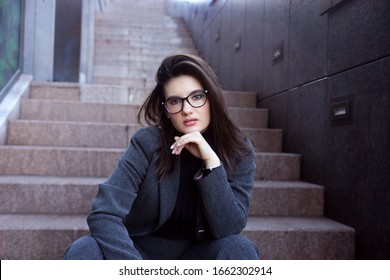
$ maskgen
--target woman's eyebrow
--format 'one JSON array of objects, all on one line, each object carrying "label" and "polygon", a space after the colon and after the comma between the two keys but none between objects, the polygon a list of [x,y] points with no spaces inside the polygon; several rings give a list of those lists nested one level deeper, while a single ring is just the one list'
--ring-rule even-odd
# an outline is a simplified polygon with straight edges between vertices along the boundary
[{"label": "woman's eyebrow", "polygon": [[[188,97],[190,95],[199,91],[203,91],[203,89],[196,89],[194,90],[187,94],[189,95],[185,96]],[[182,98],[182,97],[175,95],[173,95],[169,97],[165,100],[167,100],[173,98]]]}]

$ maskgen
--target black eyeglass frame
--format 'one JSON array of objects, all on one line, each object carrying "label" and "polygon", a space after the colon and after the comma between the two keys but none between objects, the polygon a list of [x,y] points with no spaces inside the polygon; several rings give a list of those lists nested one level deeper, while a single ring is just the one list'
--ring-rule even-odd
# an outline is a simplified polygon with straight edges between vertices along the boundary
[{"label": "black eyeglass frame", "polygon": [[[176,97],[169,98],[163,102],[161,102],[165,109],[168,113],[175,114],[180,113],[183,109],[184,105],[184,101],[186,100],[188,104],[194,108],[199,108],[203,106],[207,103],[208,97],[208,91],[199,89],[200,90],[195,90],[191,92],[188,96],[184,98]],[[192,105],[190,101],[189,102],[189,97],[200,92],[206,93],[205,94],[206,98],[205,102],[201,105],[200,106],[196,106]],[[173,99],[177,99],[181,100],[181,109],[177,112],[172,112],[168,109],[166,103]]]}]

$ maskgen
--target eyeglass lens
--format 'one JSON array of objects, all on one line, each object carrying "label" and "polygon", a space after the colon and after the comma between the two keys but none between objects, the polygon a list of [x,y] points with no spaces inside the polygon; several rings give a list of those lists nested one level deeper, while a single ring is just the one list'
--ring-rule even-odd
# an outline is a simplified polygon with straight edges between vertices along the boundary
[{"label": "eyeglass lens", "polygon": [[164,104],[169,113],[177,113],[183,110],[184,100],[188,100],[186,101],[193,107],[198,108],[202,106],[206,103],[207,99],[206,90],[197,90],[193,92],[190,95],[185,98],[177,98],[179,97],[168,98]]}]

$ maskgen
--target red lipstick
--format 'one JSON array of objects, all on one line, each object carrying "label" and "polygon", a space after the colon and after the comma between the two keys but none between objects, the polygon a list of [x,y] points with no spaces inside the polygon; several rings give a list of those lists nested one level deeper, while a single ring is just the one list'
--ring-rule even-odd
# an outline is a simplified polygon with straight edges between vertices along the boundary
[{"label": "red lipstick", "polygon": [[192,126],[195,125],[197,123],[198,119],[194,118],[190,118],[192,119],[185,119],[183,122],[184,125],[190,127],[188,126]]}]

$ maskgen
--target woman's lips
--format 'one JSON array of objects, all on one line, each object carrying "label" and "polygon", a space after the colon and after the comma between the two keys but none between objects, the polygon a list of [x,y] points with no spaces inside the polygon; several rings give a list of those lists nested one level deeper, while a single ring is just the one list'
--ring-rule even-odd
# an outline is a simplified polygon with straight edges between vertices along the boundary
[{"label": "woman's lips", "polygon": [[196,125],[196,124],[198,120],[196,119],[187,119],[183,121],[183,124],[188,127]]}]

